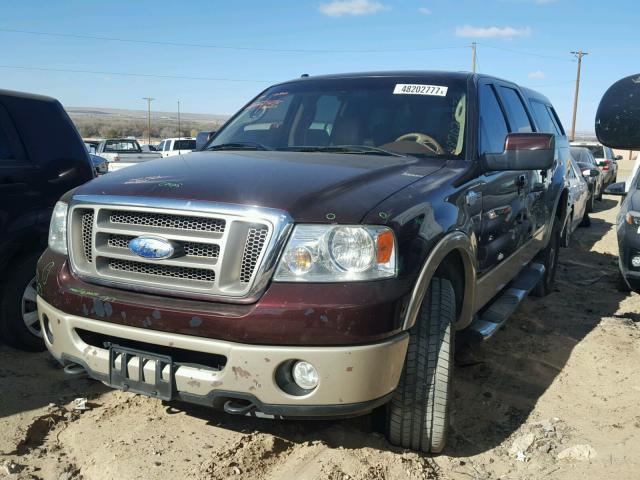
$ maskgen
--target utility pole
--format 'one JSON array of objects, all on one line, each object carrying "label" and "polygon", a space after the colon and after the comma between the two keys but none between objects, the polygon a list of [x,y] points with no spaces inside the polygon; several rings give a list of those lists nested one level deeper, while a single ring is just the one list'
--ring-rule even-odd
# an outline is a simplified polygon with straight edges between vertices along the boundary
[{"label": "utility pole", "polygon": [[472,50],[472,72],[475,73],[476,73],[476,68],[477,60],[476,62],[477,57],[476,50],[477,46],[477,42],[472,42],[471,46]]},{"label": "utility pole", "polygon": [[589,54],[580,50],[581,51],[575,51],[569,52],[573,55],[578,59],[576,83],[574,101],[573,110],[572,125],[570,141],[576,140],[575,139],[576,121],[580,82],[582,57]]},{"label": "utility pole", "polygon": [[178,120],[178,140],[182,139],[181,138],[181,131],[180,112],[180,102],[178,99],[177,103],[178,109],[177,108]]},{"label": "utility pole", "polygon": [[148,143],[150,146],[151,142],[151,111],[150,107],[151,105],[151,101],[155,100],[155,98],[149,97],[143,97],[143,100],[146,100],[148,104]]}]

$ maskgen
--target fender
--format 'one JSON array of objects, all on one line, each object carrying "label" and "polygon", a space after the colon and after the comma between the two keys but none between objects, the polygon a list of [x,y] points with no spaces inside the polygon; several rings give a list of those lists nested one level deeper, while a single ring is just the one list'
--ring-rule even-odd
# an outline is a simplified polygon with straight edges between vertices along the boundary
[{"label": "fender", "polygon": [[477,248],[475,237],[470,237],[461,231],[454,231],[445,235],[430,252],[419,274],[406,309],[403,330],[407,330],[415,324],[422,302],[432,278],[439,266],[448,254],[455,251],[460,254],[464,267],[465,288],[461,311],[456,324],[456,329],[462,329],[469,325],[472,319],[476,284],[476,268]]}]

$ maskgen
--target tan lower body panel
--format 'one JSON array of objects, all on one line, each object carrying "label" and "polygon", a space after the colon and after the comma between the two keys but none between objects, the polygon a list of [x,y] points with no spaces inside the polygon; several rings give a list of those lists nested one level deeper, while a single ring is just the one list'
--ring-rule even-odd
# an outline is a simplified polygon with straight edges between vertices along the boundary
[{"label": "tan lower body panel", "polygon": [[[178,365],[175,371],[175,387],[178,392],[205,397],[216,390],[253,395],[264,404],[283,405],[335,405],[366,402],[383,397],[396,388],[403,366],[408,343],[408,335],[404,333],[379,343],[359,346],[296,347],[243,344],[131,327],[65,314],[38,297],[37,303],[40,321],[46,316],[53,339],[53,344],[45,337],[46,346],[53,356],[60,361],[70,358],[81,361],[94,377],[108,378],[109,372],[109,350],[86,344],[75,330],[80,329],[108,336],[156,345],[226,356],[226,366],[221,370]],[[290,395],[279,388],[275,379],[276,368],[284,362],[297,359],[309,362],[317,369],[320,379],[318,386],[310,393],[303,396]],[[154,378],[153,364],[149,362],[144,368],[144,378]],[[133,376],[137,371],[137,363],[129,366]]]}]

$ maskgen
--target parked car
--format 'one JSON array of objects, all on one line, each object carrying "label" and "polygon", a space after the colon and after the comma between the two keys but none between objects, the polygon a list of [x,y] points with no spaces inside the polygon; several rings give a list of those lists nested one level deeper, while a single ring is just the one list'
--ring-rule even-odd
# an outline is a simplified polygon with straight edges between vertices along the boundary
[{"label": "parked car", "polygon": [[36,262],[46,247],[49,224],[54,204],[63,193],[93,178],[93,169],[83,142],[69,117],[59,102],[52,98],[24,93],[0,90],[0,235],[0,267],[2,275],[0,298],[0,335],[5,342],[13,346],[29,350],[43,350],[44,346],[36,309],[36,293],[42,284],[35,276]]},{"label": "parked car", "polygon": [[85,146],[90,154],[96,154],[97,149],[100,142],[101,141],[95,140],[83,140]]},{"label": "parked car", "polygon": [[[596,115],[595,128],[598,139],[605,145],[609,147],[623,150],[640,150],[640,97],[638,93],[639,73],[624,78],[613,84],[605,93],[599,104]],[[623,200],[617,217],[616,228],[619,250],[618,260],[621,273],[628,286],[636,292],[640,294],[640,194],[638,190],[640,179],[640,170],[634,166],[635,173],[630,181],[615,183],[609,186],[604,193],[623,196]]]},{"label": "parked car", "polygon": [[96,155],[90,153],[89,156],[95,171],[96,175],[102,175],[108,173],[108,160],[103,157]]},{"label": "parked car", "polygon": [[146,152],[142,150],[136,139],[124,138],[122,139],[107,139],[100,142],[96,150],[96,154],[107,159],[108,163],[108,171],[115,171],[136,164],[163,157],[159,152]]},{"label": "parked car", "polygon": [[604,187],[616,182],[617,178],[618,166],[617,161],[623,158],[614,154],[612,149],[597,142],[571,142],[571,146],[587,148],[591,151],[602,174]]},{"label": "parked car", "polygon": [[214,135],[215,135],[216,131],[201,131],[197,133],[196,138],[196,150],[201,150]]},{"label": "parked car", "polygon": [[563,239],[563,246],[569,247],[572,234],[579,226],[586,227],[590,226],[589,212],[587,207],[590,195],[587,183],[580,168],[574,160],[570,158],[568,163],[569,167],[567,175],[568,193],[568,207],[569,211],[568,218],[568,222]]},{"label": "parked car", "polygon": [[196,138],[182,138],[171,138],[161,141],[158,147],[158,151],[161,152],[162,156],[166,157],[193,152],[196,148]]},{"label": "parked car", "polygon": [[593,212],[595,207],[595,200],[602,200],[602,194],[605,187],[603,184],[603,175],[601,174],[596,161],[591,152],[591,150],[583,147],[571,147],[570,149],[572,158],[574,159],[580,169],[588,184],[589,191],[588,210],[589,213]]},{"label": "parked car", "polygon": [[181,159],[141,164],[114,175],[106,175],[61,198],[55,211],[50,244],[37,269],[43,287],[37,303],[47,346],[56,359],[112,386],[168,400],[180,399],[222,409],[231,414],[282,417],[339,417],[363,414],[387,404],[387,435],[394,445],[439,453],[445,444],[452,393],[453,357],[456,331],[472,341],[492,337],[530,291],[542,296],[552,292],[562,231],[567,222],[569,193],[565,177],[570,152],[566,135],[548,98],[495,77],[465,73],[427,72],[380,72],[301,78],[266,89],[226,123],[205,150]]}]

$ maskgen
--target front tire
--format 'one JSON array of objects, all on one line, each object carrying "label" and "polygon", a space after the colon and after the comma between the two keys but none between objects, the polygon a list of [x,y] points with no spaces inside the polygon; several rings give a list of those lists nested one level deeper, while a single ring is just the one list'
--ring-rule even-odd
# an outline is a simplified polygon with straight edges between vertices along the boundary
[{"label": "front tire", "polygon": [[453,365],[454,335],[454,326],[456,306],[454,289],[450,281],[444,278],[434,277],[431,282],[424,299],[415,325],[409,330],[410,338],[404,367],[398,386],[388,407],[387,424],[387,435],[391,444],[424,452],[438,453],[442,451],[445,445],[449,419]]},{"label": "front tire", "polygon": [[543,263],[545,270],[543,277],[532,291],[533,296],[543,297],[548,295],[553,291],[559,254],[560,238],[560,229],[559,222],[556,218],[552,227],[551,237],[547,246],[544,250],[539,253],[534,261],[538,263]]},{"label": "front tire", "polygon": [[5,342],[14,347],[29,351],[41,351],[45,349],[37,313],[35,272],[37,263],[40,253],[30,253],[19,258],[7,268],[4,279],[4,286],[0,299],[0,333]]}]

